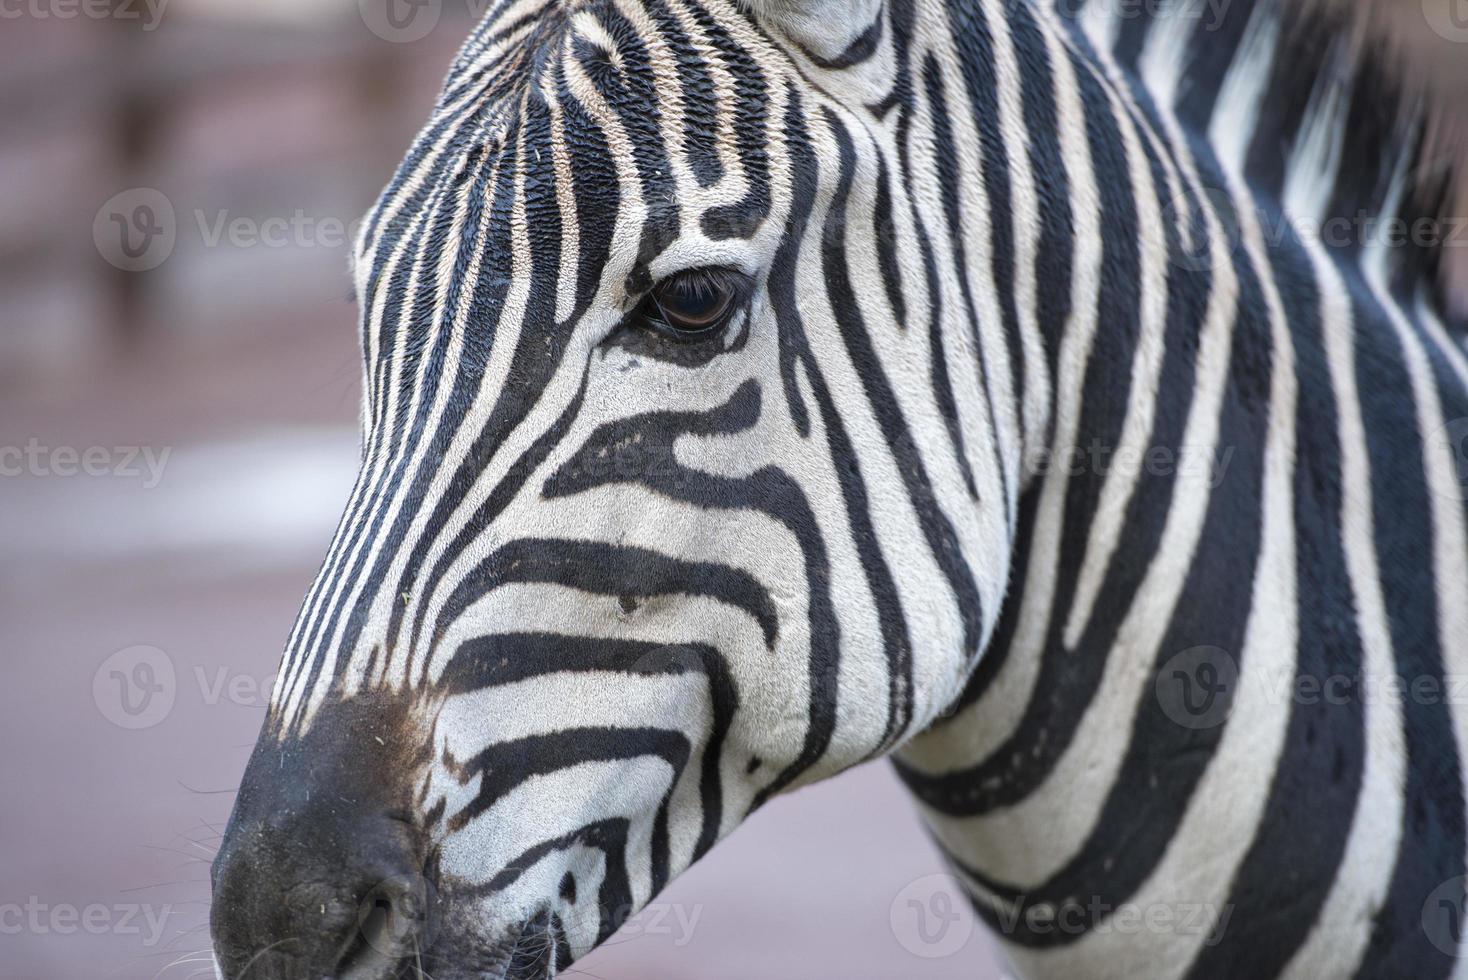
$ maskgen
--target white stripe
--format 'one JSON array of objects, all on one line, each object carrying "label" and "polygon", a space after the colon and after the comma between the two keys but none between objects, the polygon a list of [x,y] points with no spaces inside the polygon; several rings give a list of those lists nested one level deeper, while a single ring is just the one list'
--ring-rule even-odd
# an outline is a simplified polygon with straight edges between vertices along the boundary
[{"label": "white stripe", "polygon": [[1024,450],[1022,481],[1016,493],[1029,483],[1034,452],[1042,448],[1052,400],[1051,378],[1039,324],[1038,299],[1039,288],[1037,267],[1042,227],[1038,194],[1030,157],[1031,151],[1020,80],[1023,74],[1018,61],[1012,26],[1007,21],[1007,4],[1001,0],[986,0],[985,8],[991,22],[1000,131],[1009,158],[1015,278],[1011,286],[1017,311],[1023,358],[1025,400],[1021,444]]},{"label": "white stripe", "polygon": [[[940,771],[980,761],[994,751],[1017,727],[1033,694],[1052,610],[1068,476],[1052,465],[1044,478],[1035,523],[1020,619],[1005,666],[983,696],[949,722],[913,742],[906,751],[907,760],[923,771]],[[1072,304],[1059,352],[1054,444],[1061,459],[1075,446],[1081,411],[1080,398],[1098,324],[1103,234],[1099,225],[1100,203],[1087,136],[1086,120],[1070,52],[1058,43],[1056,30],[1042,30],[1053,66],[1058,135],[1066,169],[1075,234],[1071,284]]]},{"label": "white stripe", "polygon": [[1262,3],[1257,5],[1218,96],[1216,108],[1209,129],[1209,138],[1223,166],[1242,174],[1248,149],[1257,125],[1260,108],[1265,95],[1280,39],[1280,26],[1277,12],[1272,4]]}]

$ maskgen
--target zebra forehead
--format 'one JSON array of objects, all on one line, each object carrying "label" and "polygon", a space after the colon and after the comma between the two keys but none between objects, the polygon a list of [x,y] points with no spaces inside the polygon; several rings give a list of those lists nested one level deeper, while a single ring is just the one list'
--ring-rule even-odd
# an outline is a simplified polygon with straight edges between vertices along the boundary
[{"label": "zebra forehead", "polygon": [[739,109],[748,99],[766,97],[771,69],[785,60],[774,43],[736,0],[528,0],[492,8],[465,44],[449,73],[438,107],[438,113],[498,120],[497,131],[507,133],[505,106],[574,100],[586,111],[583,119],[566,119],[566,139],[575,140],[577,126],[609,124],[635,137],[640,123],[658,123],[661,112],[676,111],[684,138],[709,138],[717,131],[732,139],[732,130],[720,126],[719,109]]},{"label": "zebra forehead", "polygon": [[[554,255],[572,247],[578,255],[575,309],[584,310],[587,291],[596,292],[595,271],[611,258],[633,296],[650,286],[649,266],[677,237],[686,216],[712,241],[749,238],[769,214],[767,139],[771,136],[772,104],[785,85],[785,57],[733,0],[538,0],[503,4],[491,10],[459,52],[430,122],[370,216],[357,255],[359,295],[371,298],[383,287],[393,253],[408,239],[411,252],[445,282],[464,274],[506,280],[525,273],[525,260],[546,260],[569,272]],[[595,241],[629,219],[638,223],[630,248],[613,255]],[[416,333],[426,324],[407,322]]]}]

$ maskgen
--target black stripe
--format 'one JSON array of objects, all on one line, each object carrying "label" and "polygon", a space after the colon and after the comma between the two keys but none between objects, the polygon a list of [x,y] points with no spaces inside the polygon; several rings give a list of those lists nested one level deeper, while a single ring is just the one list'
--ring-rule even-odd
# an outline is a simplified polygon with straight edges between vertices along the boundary
[{"label": "black stripe", "polygon": [[[1459,933],[1425,929],[1424,922],[1437,922],[1442,912],[1428,901],[1463,873],[1465,865],[1465,822],[1462,767],[1453,722],[1453,684],[1439,632],[1439,601],[1462,600],[1436,580],[1433,558],[1440,528],[1435,527],[1425,457],[1440,448],[1423,441],[1417,422],[1417,407],[1407,371],[1404,350],[1376,304],[1362,290],[1357,292],[1357,314],[1376,329],[1357,330],[1357,373],[1371,454],[1375,541],[1402,698],[1406,760],[1403,831],[1386,900],[1372,923],[1371,940],[1356,976],[1362,979],[1390,975],[1430,978],[1450,976],[1457,962],[1453,951],[1428,940],[1458,939]],[[1446,419],[1468,417],[1468,401],[1458,383],[1441,388]]]},{"label": "black stripe", "polygon": [[905,731],[912,715],[912,659],[911,640],[895,581],[876,535],[869,498],[853,446],[812,353],[796,293],[796,261],[806,239],[817,189],[817,165],[798,93],[790,87],[784,134],[793,160],[792,212],[771,270],[768,289],[780,339],[781,370],[786,401],[803,438],[809,436],[809,420],[794,377],[799,366],[809,384],[826,434],[826,447],[836,471],[853,540],[880,625],[884,649],[889,665],[889,710],[883,749]]},{"label": "black stripe", "polygon": [[[974,815],[1020,801],[1041,784],[1068,747],[1105,670],[1105,658],[1129,601],[1108,607],[1100,602],[1079,648],[1091,656],[1066,654],[1063,641],[1064,614],[1053,617],[1043,652],[1037,689],[1042,694],[1030,703],[1016,731],[984,761],[936,778],[898,764],[907,786],[927,805],[949,815]],[[1079,78],[1102,212],[1103,251],[1098,331],[1083,390],[1083,413],[1077,439],[1078,449],[1119,446],[1131,376],[1139,318],[1139,238],[1129,170],[1110,105],[1095,79],[1081,73]],[[1060,561],[1053,609],[1066,610],[1074,593],[1105,474],[1085,460],[1067,486]],[[1051,460],[1049,465],[1072,466],[1076,460]],[[1131,574],[1140,575],[1145,569],[1122,565]],[[1160,523],[1165,511],[1147,522]]]},{"label": "black stripe", "polygon": [[898,399],[869,337],[861,305],[852,288],[843,237],[847,222],[846,211],[856,165],[854,145],[842,122],[824,109],[823,118],[837,142],[840,154],[840,174],[826,218],[823,238],[822,261],[826,289],[840,334],[873,413],[885,437],[931,553],[950,588],[964,627],[964,655],[977,655],[983,627],[983,603],[955,529],[936,496],[924,462],[901,411]]}]

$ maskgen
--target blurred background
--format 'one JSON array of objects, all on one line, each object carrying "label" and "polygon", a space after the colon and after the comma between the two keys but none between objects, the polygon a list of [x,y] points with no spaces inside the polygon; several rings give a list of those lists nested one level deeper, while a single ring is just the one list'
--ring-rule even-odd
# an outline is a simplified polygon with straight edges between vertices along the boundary
[{"label": "blurred background", "polygon": [[[178,978],[212,976],[207,955],[208,867],[260,722],[287,632],[347,497],[357,456],[358,356],[346,269],[353,230],[427,115],[443,73],[485,0],[424,0],[407,19],[370,0],[5,0],[0,5],[0,538],[0,745],[0,978]],[[578,969],[601,980],[915,980],[1001,975],[890,771],[880,764],[773,803]]]}]

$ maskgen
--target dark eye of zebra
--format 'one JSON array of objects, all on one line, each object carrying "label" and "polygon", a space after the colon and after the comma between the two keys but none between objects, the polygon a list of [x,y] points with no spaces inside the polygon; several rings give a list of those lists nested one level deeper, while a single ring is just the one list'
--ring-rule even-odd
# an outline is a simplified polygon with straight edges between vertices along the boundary
[{"label": "dark eye of zebra", "polygon": [[643,305],[642,318],[646,323],[663,334],[679,340],[700,340],[720,333],[736,313],[747,293],[747,279],[740,273],[724,268],[707,268],[685,271],[666,278],[656,285]]}]

